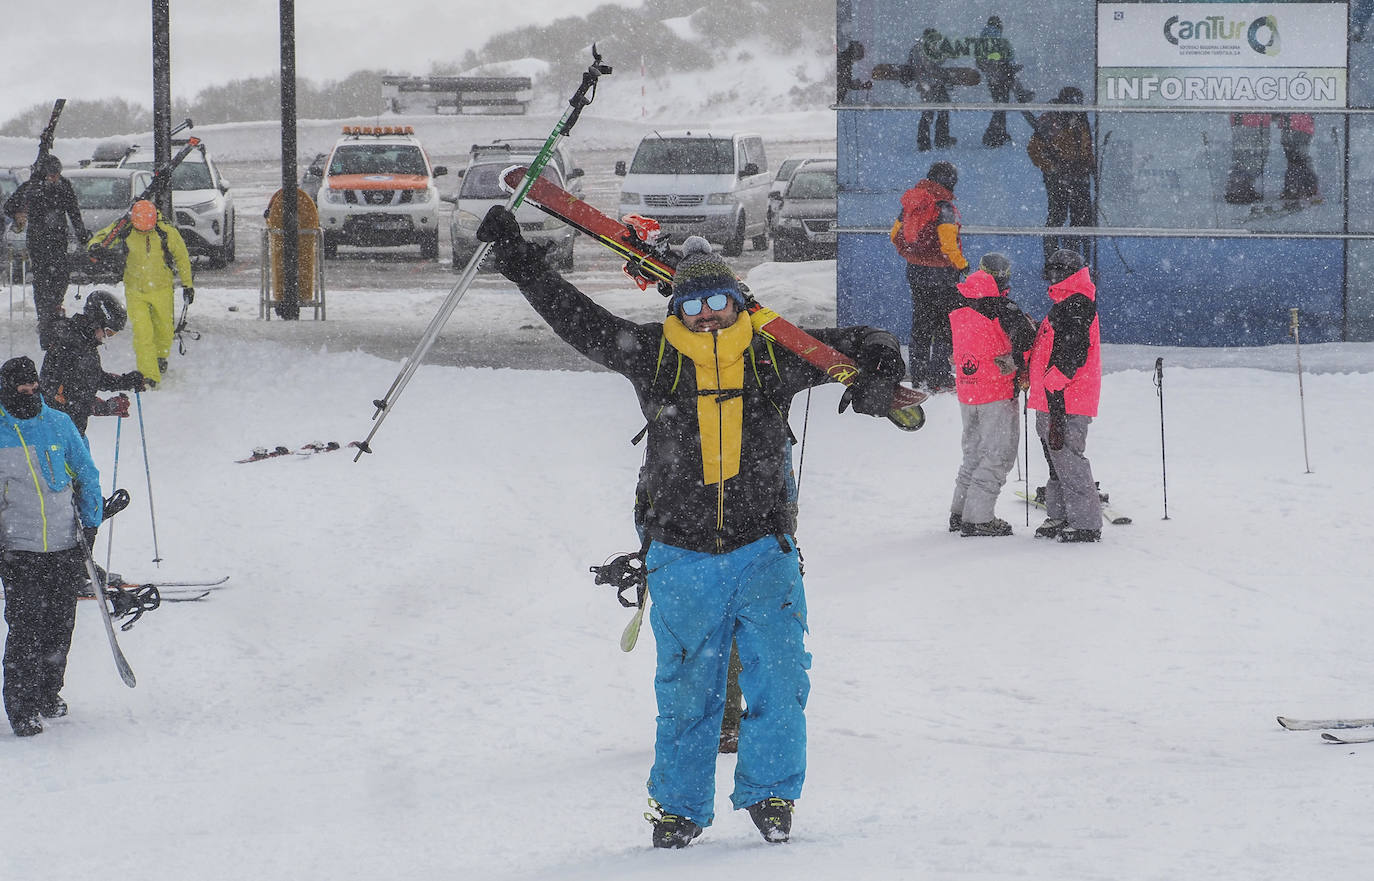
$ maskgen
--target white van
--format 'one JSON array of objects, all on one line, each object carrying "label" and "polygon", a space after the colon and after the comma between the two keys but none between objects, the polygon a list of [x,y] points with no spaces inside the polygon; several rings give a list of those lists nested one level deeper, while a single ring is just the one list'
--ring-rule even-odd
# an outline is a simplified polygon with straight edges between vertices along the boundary
[{"label": "white van", "polygon": [[757,250],[768,248],[768,197],[771,181],[761,136],[752,134],[675,131],[646,135],[640,143],[627,171],[624,161],[616,164],[616,174],[623,177],[619,208],[621,214],[636,213],[656,219],[673,242],[680,243],[686,236],[696,234],[722,245],[725,256],[739,256],[748,238]]}]

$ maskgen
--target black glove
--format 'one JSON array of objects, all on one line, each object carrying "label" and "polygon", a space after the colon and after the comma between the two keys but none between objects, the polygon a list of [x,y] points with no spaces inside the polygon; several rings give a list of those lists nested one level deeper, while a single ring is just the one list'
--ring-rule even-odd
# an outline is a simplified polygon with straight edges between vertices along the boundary
[{"label": "black glove", "polygon": [[193,287],[187,286],[183,288],[182,294],[184,303],[189,305],[194,302],[195,295],[195,291]]},{"label": "black glove", "polygon": [[93,552],[98,532],[98,526],[92,527],[83,527],[82,532],[84,537],[85,545],[87,552]]},{"label": "black glove", "polygon": [[118,378],[118,388],[138,392],[146,391],[146,379],[140,371],[136,370],[121,374]]},{"label": "black glove", "polygon": [[514,215],[503,206],[498,205],[489,209],[477,232],[477,239],[494,244],[492,250],[495,268],[510,280],[519,285],[529,282],[548,269],[545,259],[546,249],[527,241],[522,237],[519,224]]},{"label": "black glove", "polygon": [[843,413],[848,406],[853,405],[855,412],[873,416],[887,416],[890,411],[896,384],[906,370],[895,340],[890,334],[872,335],[855,356],[856,365],[860,368],[859,374],[846,390],[841,399],[839,412]]},{"label": "black glove", "polygon": [[1050,415],[1050,420],[1046,438],[1046,443],[1050,450],[1057,451],[1062,450],[1065,442],[1066,424],[1066,413],[1063,392],[1047,393],[1047,399]]}]

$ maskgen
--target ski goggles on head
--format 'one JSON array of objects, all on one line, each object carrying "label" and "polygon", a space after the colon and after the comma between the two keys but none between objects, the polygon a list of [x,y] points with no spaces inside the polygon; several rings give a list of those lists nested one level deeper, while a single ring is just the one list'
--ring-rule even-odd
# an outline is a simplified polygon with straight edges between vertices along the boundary
[{"label": "ski goggles on head", "polygon": [[682,313],[688,316],[696,316],[702,312],[703,304],[714,311],[723,310],[732,299],[731,293],[724,290],[719,290],[712,292],[708,292],[701,296],[681,301],[678,306]]}]

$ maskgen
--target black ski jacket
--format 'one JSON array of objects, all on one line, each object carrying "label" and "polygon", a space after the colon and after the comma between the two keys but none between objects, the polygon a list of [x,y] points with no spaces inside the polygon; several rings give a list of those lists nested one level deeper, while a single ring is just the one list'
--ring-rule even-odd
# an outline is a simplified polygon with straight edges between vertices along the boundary
[{"label": "black ski jacket", "polygon": [[3,210],[5,215],[13,219],[17,213],[27,213],[26,240],[30,254],[37,259],[60,257],[66,253],[68,244],[68,221],[83,247],[91,236],[85,228],[74,189],[66,177],[59,177],[56,182],[32,178],[20,185],[6,201]]},{"label": "black ski jacket", "polygon": [[[785,477],[790,465],[791,432],[786,418],[791,399],[798,391],[830,381],[825,374],[793,353],[755,334],[744,357],[743,403],[740,463],[737,475],[707,485],[703,477],[696,366],[666,340],[663,323],[635,323],[612,314],[550,270],[521,285],[521,292],[557,334],[588,358],[630,379],[647,421],[648,445],[639,483],[637,514],[648,538],[692,551],[727,553],[764,537],[791,533]],[[859,361],[859,351],[873,347],[897,353],[898,343],[891,333],[871,327],[808,330],[815,337]],[[882,375],[897,382],[905,368],[899,354],[886,361]]]},{"label": "black ski jacket", "polygon": [[136,384],[134,373],[116,374],[103,371],[94,325],[84,312],[68,317],[60,318],[52,325],[50,342],[42,363],[39,389],[48,406],[67,414],[84,437],[90,415],[106,415],[97,395],[99,390],[132,390]]}]

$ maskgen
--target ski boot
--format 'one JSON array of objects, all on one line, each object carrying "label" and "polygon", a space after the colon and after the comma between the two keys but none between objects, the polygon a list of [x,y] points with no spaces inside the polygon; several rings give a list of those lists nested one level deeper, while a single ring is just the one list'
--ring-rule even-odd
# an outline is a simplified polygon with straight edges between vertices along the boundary
[{"label": "ski boot", "polygon": [[794,804],[793,800],[771,797],[747,807],[748,813],[765,840],[770,843],[784,843],[789,840]]},{"label": "ski boot", "polygon": [[702,827],[689,819],[680,815],[665,812],[657,802],[650,798],[649,803],[653,812],[645,812],[644,817],[653,825],[652,842],[655,848],[677,849],[684,848],[703,833]]}]

